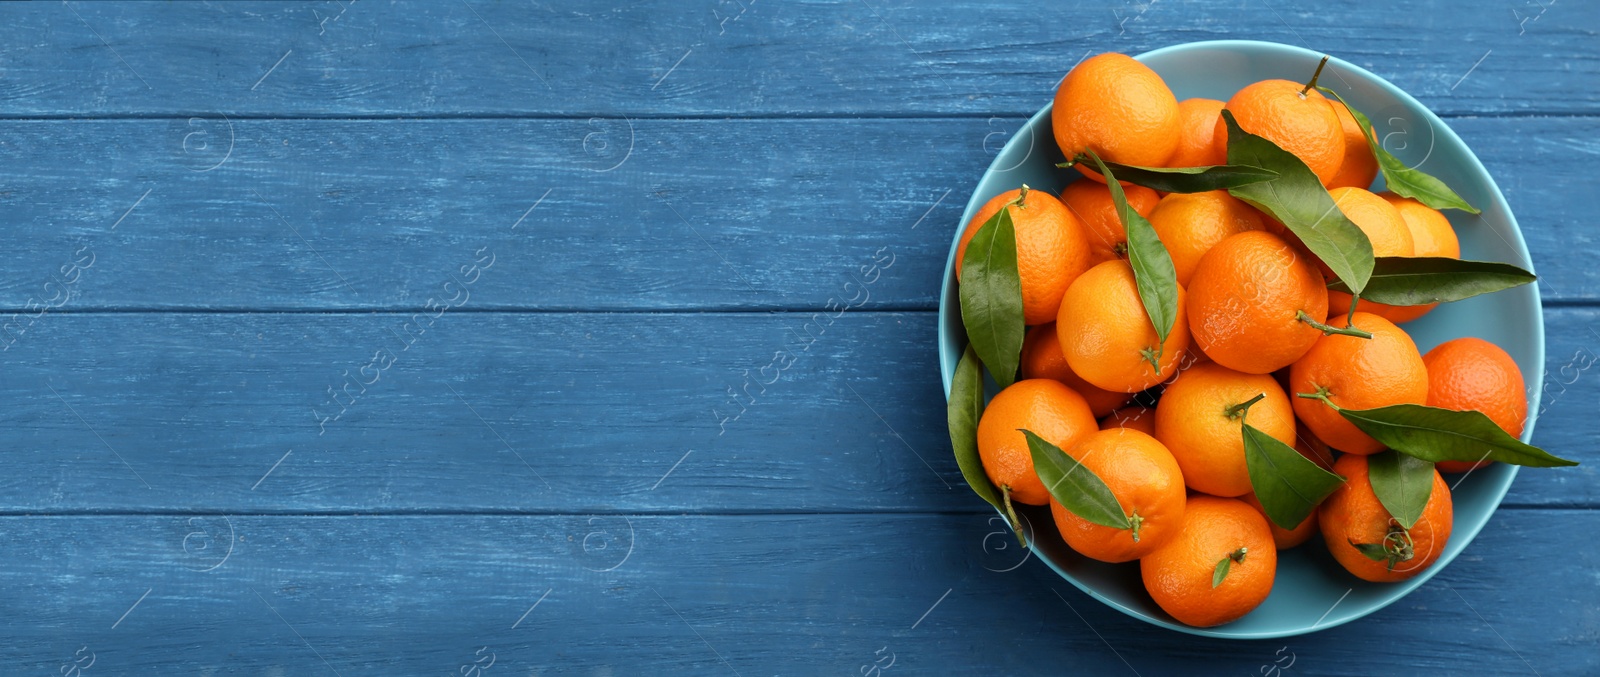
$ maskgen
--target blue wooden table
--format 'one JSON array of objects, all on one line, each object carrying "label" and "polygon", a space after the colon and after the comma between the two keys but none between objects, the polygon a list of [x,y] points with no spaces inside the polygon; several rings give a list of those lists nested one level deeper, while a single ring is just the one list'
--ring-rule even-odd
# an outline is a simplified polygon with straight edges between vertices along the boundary
[{"label": "blue wooden table", "polygon": [[[0,200],[6,255],[0,258],[0,413],[6,465],[0,475],[0,674],[100,675],[1241,674],[1600,675],[1600,451],[1600,331],[1596,166],[1600,161],[1600,9],[1580,2],[1416,2],[1378,8],[1351,0],[1105,3],[717,0],[685,3],[361,2],[52,3],[0,6]],[[949,451],[934,343],[937,285],[959,214],[989,159],[1084,55],[1224,37],[1307,45],[1362,65],[1418,96],[1475,148],[1516,209],[1542,279],[1550,359],[1536,442],[1585,465],[1562,471],[1527,470],[1468,552],[1404,601],[1359,622],[1288,640],[1227,643],[1156,629],[1095,603],[1016,547],[998,519],[964,487]]]}]

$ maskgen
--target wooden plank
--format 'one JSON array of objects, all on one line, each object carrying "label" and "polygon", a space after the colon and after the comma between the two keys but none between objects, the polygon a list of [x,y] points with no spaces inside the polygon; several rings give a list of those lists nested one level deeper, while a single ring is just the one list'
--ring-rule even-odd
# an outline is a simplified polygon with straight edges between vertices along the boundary
[{"label": "wooden plank", "polygon": [[[493,266],[471,284],[468,309],[609,310],[668,309],[820,309],[861,299],[871,309],[933,309],[952,235],[974,184],[1006,138],[1019,128],[1017,119],[678,121],[294,121],[198,120],[0,122],[0,204],[13,228],[0,264],[0,306],[16,310],[71,294],[63,309],[420,309],[478,256],[493,255]],[[1520,217],[1548,300],[1600,300],[1600,270],[1568,252],[1597,243],[1587,224],[1600,199],[1587,185],[1598,118],[1456,118],[1451,124],[1479,153]],[[93,263],[63,292],[61,269],[76,259]]]},{"label": "wooden plank", "polygon": [[1600,504],[1600,458],[1595,440],[1600,439],[1600,421],[1596,415],[1596,404],[1600,399],[1600,332],[1600,310],[1593,308],[1562,308],[1546,312],[1546,361],[1539,416],[1535,429],[1534,443],[1559,455],[1583,459],[1582,465],[1570,468],[1571,472],[1550,473],[1536,469],[1527,469],[1520,473],[1507,502],[1522,505],[1550,506],[1578,505],[1591,506]]},{"label": "wooden plank", "polygon": [[[203,309],[420,308],[448,282],[471,278],[469,309],[579,310],[821,308],[864,297],[875,308],[932,307],[954,229],[969,190],[987,161],[984,121],[920,121],[921,138],[908,143],[905,124],[887,121],[634,122],[538,121],[218,121],[14,122],[0,124],[8,168],[0,171],[0,204],[16,228],[0,266],[0,298],[13,309],[58,295],[48,284],[76,256],[93,263],[73,287],[70,308]],[[494,265],[481,276],[461,270],[486,257]],[[597,151],[602,126],[611,150]],[[793,140],[774,147],[773,133]]]},{"label": "wooden plank", "polygon": [[690,5],[651,0],[603,11],[559,5],[479,2],[467,3],[89,3],[71,6],[8,4],[3,7],[5,82],[0,94],[7,115],[157,114],[318,115],[557,115],[583,118],[602,112],[642,115],[821,114],[1024,114],[1038,110],[1063,74],[1087,53],[1116,50],[1130,54],[1188,41],[1247,38],[1313,46],[1375,71],[1442,112],[1594,112],[1600,109],[1600,63],[1589,44],[1600,18],[1579,4],[1541,7],[1487,3],[1471,10],[1443,0],[1416,1],[1394,9],[1416,20],[1403,24],[1354,0],[1263,4],[1213,0],[1176,5],[1151,3],[952,2],[930,7],[906,1],[785,3],[726,0]]},{"label": "wooden plank", "polygon": [[107,510],[290,511],[543,511],[682,510],[808,511],[972,508],[941,430],[921,423],[943,415],[930,314],[848,312],[837,319],[791,314],[519,314],[446,312],[443,316],[376,314],[47,314],[4,354],[6,377],[0,384],[0,418],[15,471],[0,476],[0,494],[13,511]]},{"label": "wooden plank", "polygon": [[[1590,226],[1596,207],[1579,195],[1594,195],[1594,191],[1583,188],[1583,174],[1570,171],[1546,176],[1535,164],[1568,166],[1600,160],[1600,144],[1594,143],[1591,133],[1579,130],[1600,130],[1600,118],[1582,118],[1559,123],[1552,119],[1479,118],[1452,120],[1448,122],[1479,157],[1502,190],[1517,219],[1539,275],[1542,299],[1565,302],[1590,301],[1600,296],[1600,267],[1585,263],[1576,251],[1591,251],[1600,246],[1600,235]],[[1521,139],[1514,143],[1495,142],[1490,138],[1502,135],[1504,140]]]},{"label": "wooden plank", "polygon": [[1498,515],[1463,557],[1406,599],[1365,619],[1303,637],[1255,642],[1222,642],[1149,627],[1086,597],[1037,561],[1023,561],[995,522],[974,515],[823,515],[686,517],[609,516],[229,517],[140,516],[0,519],[8,565],[0,569],[8,638],[0,652],[7,669],[39,675],[91,656],[103,674],[444,674],[493,655],[495,674],[725,674],[860,673],[860,666],[892,664],[899,672],[1045,674],[1064,664],[1083,674],[1164,674],[1181,662],[1185,674],[1253,674],[1291,658],[1295,675],[1389,674],[1400,669],[1423,674],[1576,675],[1600,671],[1592,576],[1600,558],[1593,549],[1571,548],[1571,535],[1600,528],[1600,512],[1510,510]]},{"label": "wooden plank", "polygon": [[[8,472],[0,476],[0,511],[12,513],[194,510],[202,512],[384,512],[981,511],[985,507],[965,489],[949,450],[936,354],[934,313],[854,312],[828,323],[820,314],[567,314],[447,313],[432,322],[395,314],[47,314],[1,357],[0,426],[7,430]],[[1595,471],[1600,462],[1593,405],[1600,397],[1600,383],[1591,367],[1600,348],[1591,332],[1600,309],[1555,307],[1549,314],[1551,384],[1535,441],[1583,466],[1523,472],[1506,501],[1513,505],[1600,507]]]}]

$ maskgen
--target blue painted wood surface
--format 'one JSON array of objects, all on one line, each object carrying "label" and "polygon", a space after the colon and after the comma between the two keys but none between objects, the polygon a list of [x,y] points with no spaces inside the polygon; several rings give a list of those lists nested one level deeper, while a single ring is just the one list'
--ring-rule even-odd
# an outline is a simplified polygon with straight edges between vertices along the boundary
[{"label": "blue painted wood surface", "polygon": [[[0,5],[0,204],[8,255],[0,258],[0,411],[9,466],[0,475],[0,674],[398,675],[833,674],[1600,674],[1600,552],[1587,535],[1599,527],[1600,268],[1594,265],[1600,120],[1600,10],[1575,3],[1305,3],[738,2],[593,4],[360,2],[86,3]],[[1217,38],[1254,38],[1309,45],[1357,62],[1419,96],[1478,152],[1521,219],[1547,304],[1547,387],[1535,441],[1585,465],[1522,473],[1501,510],[1462,557],[1403,602],[1350,625],[1278,642],[1222,642],[1157,630],[1099,605],[1026,556],[963,485],[948,451],[934,345],[937,283],[962,204],[992,155],[1083,54]],[[858,304],[825,326],[815,314],[850,299]]]}]

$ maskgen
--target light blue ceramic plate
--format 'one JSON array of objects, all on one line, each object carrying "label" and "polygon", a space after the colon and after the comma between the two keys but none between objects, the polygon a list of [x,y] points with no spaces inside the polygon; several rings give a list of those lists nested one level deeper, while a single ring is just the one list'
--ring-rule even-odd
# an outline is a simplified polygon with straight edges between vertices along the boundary
[{"label": "light blue ceramic plate", "polygon": [[[1466,549],[1498,506],[1518,471],[1514,466],[1496,464],[1464,477],[1446,476],[1454,486],[1454,530],[1444,553],[1433,567],[1408,581],[1390,584],[1366,583],[1346,573],[1328,554],[1320,539],[1281,554],[1273,592],[1261,606],[1236,622],[1204,630],[1181,625],[1160,609],[1144,591],[1136,563],[1108,565],[1072,553],[1055,531],[1047,509],[1025,513],[1038,532],[1033,540],[1037,556],[1082,591],[1125,613],[1163,627],[1200,635],[1234,638],[1268,638],[1298,635],[1351,622],[1389,605],[1427,581]],[[1483,213],[1446,212],[1459,234],[1463,258],[1508,262],[1533,270],[1524,240],[1501,192],[1477,158],[1446,124],[1407,94],[1385,80],[1336,57],[1331,60],[1319,83],[1333,88],[1372,119],[1378,137],[1401,161],[1439,177]],[[1449,339],[1474,335],[1504,347],[1519,364],[1529,387],[1530,410],[1523,440],[1531,438],[1542,385],[1544,342],[1542,313],[1537,286],[1530,285],[1445,305],[1405,327],[1423,352]],[[1216,41],[1184,44],[1152,51],[1136,57],[1163,77],[1179,100],[1200,97],[1224,100],[1251,82],[1272,78],[1305,81],[1323,54],[1296,47],[1255,41]],[[939,330],[940,364],[947,398],[952,375],[966,343],[959,312],[953,269],[954,254],[961,230],[988,198],[1024,183],[1056,193],[1076,175],[1053,167],[1064,159],[1053,138],[1048,104],[1003,148],[979,182],[956,229],[943,280]]]}]

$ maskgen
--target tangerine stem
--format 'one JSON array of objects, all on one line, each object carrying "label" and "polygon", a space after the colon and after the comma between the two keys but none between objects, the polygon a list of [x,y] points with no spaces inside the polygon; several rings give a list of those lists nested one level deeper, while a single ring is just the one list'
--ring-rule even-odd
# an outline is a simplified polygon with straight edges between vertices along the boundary
[{"label": "tangerine stem", "polygon": [[1012,200],[1005,205],[1007,207],[1015,206],[1019,208],[1025,208],[1025,201],[1030,190],[1033,190],[1026,184],[1022,184],[1020,189],[1018,197]]},{"label": "tangerine stem", "polygon": [[1312,77],[1300,93],[1300,97],[1304,99],[1306,94],[1315,87],[1318,80],[1323,69],[1330,58],[1328,55],[1323,56]]},{"label": "tangerine stem", "polygon": [[1162,353],[1162,347],[1158,346],[1154,348],[1145,348],[1140,351],[1141,356],[1152,365],[1154,371],[1154,375],[1161,376],[1161,368],[1159,362],[1160,357]]},{"label": "tangerine stem", "polygon": [[1010,488],[1008,484],[1001,485],[1004,508],[1022,547],[1028,547],[1025,535],[1013,506],[1010,495]]},{"label": "tangerine stem", "polygon": [[1317,321],[1302,310],[1297,310],[1296,319],[1320,331],[1325,335],[1339,334],[1366,339],[1371,339],[1373,334],[1352,326],[1342,328],[1334,327]]},{"label": "tangerine stem", "polygon": [[1131,523],[1131,528],[1133,540],[1137,543],[1140,539],[1140,531],[1142,524],[1145,519],[1135,511],[1129,516],[1129,520]]},{"label": "tangerine stem", "polygon": [[1322,401],[1327,405],[1336,410],[1340,410],[1339,406],[1331,402],[1329,390],[1325,387],[1319,386],[1315,392],[1311,393],[1296,393],[1297,397],[1307,399],[1317,399]]},{"label": "tangerine stem", "polygon": [[1387,566],[1388,570],[1392,571],[1396,563],[1409,561],[1415,557],[1414,541],[1411,536],[1408,529],[1396,523],[1390,525],[1389,530],[1383,541],[1384,548],[1389,555]]},{"label": "tangerine stem", "polygon": [[1265,397],[1265,393],[1260,393],[1247,401],[1229,406],[1225,410],[1226,417],[1230,420],[1235,420],[1244,416],[1252,405]]}]

